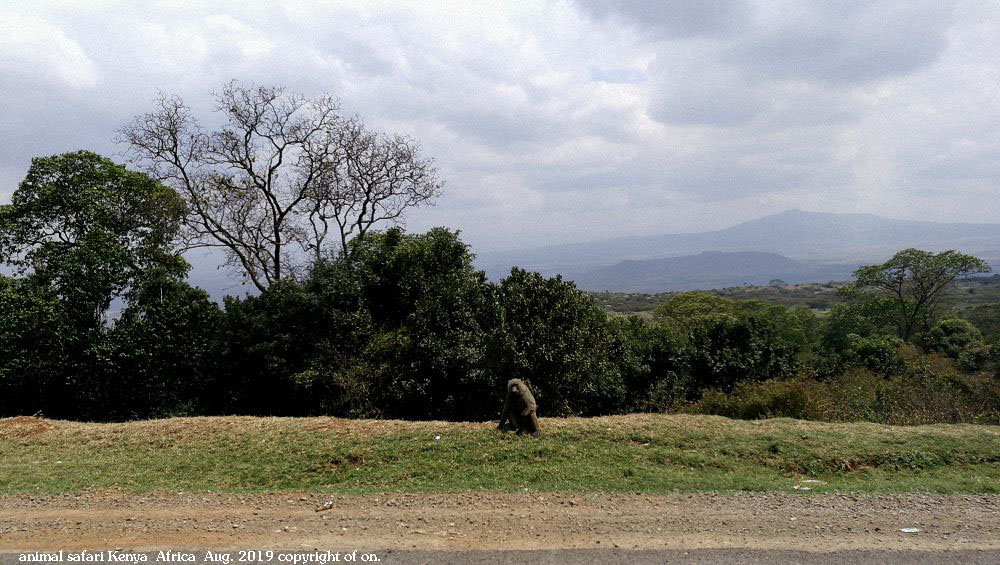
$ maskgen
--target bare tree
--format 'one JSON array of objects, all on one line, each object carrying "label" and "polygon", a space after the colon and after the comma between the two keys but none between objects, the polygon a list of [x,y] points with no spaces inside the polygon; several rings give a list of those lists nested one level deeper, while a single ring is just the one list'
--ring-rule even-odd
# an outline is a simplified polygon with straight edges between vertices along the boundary
[{"label": "bare tree", "polygon": [[433,202],[443,188],[431,159],[421,158],[419,144],[409,137],[369,132],[360,119],[340,116],[338,100],[328,95],[312,99],[271,86],[245,86],[233,80],[215,95],[217,111],[225,117],[225,125],[216,131],[206,132],[179,97],[161,95],[154,109],[120,130],[118,141],[128,145],[133,162],[183,195],[191,211],[186,220],[187,247],[222,247],[227,253],[227,265],[236,269],[260,290],[279,280],[300,275],[306,263],[337,251],[347,253],[349,239],[362,237],[378,223],[402,223],[406,209]]}]

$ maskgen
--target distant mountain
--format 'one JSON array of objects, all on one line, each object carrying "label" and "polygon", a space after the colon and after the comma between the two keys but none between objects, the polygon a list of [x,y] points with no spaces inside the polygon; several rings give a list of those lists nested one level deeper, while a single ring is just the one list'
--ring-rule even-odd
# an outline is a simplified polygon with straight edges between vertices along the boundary
[{"label": "distant mountain", "polygon": [[631,292],[653,292],[727,287],[747,284],[764,285],[777,278],[789,284],[816,281],[842,280],[850,277],[857,265],[827,265],[793,260],[778,254],[761,252],[722,252],[712,251],[689,256],[642,260],[628,260],[577,275],[573,279],[580,289],[597,291],[608,290]]},{"label": "distant mountain", "polygon": [[551,275],[559,273],[570,279],[590,280],[587,274],[626,260],[639,261],[694,255],[708,251],[735,252],[761,252],[779,254],[789,259],[811,263],[864,264],[884,261],[897,251],[910,247],[934,251],[956,249],[1000,264],[1000,224],[939,223],[890,219],[868,214],[834,214],[789,210],[724,229],[706,232],[619,238],[576,244],[569,244],[480,254],[476,264],[495,280],[507,275],[513,265]]}]

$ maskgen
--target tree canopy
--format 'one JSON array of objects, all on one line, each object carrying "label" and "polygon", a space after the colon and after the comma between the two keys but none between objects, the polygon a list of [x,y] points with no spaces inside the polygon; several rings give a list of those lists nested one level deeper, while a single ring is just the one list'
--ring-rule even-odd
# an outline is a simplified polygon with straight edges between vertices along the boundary
[{"label": "tree canopy", "polygon": [[26,177],[14,193],[10,204],[0,206],[0,262],[10,264],[40,284],[52,286],[62,301],[74,311],[79,321],[91,327],[97,326],[114,298],[137,286],[146,272],[155,267],[177,275],[186,272],[187,264],[175,251],[175,243],[185,211],[184,203],[176,192],[141,173],[130,170],[88,150],[55,156],[34,159]]},{"label": "tree canopy", "polygon": [[855,279],[853,283],[842,288],[842,293],[849,298],[868,303],[878,303],[885,317],[893,321],[898,337],[908,341],[917,331],[926,331],[931,327],[942,290],[957,277],[991,271],[990,266],[981,259],[952,250],[936,253],[911,248],[899,252],[885,263],[860,267],[854,274]]}]

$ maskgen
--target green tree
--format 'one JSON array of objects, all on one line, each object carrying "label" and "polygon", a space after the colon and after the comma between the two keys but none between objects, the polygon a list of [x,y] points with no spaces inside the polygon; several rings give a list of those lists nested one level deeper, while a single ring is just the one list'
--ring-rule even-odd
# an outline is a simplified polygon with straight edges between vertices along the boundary
[{"label": "green tree", "polygon": [[758,314],[736,315],[729,313],[717,313],[702,317],[689,336],[689,371],[697,389],[716,388],[729,392],[736,383],[746,380],[761,381],[771,378],[780,378],[792,375],[796,368],[796,355],[800,349],[798,345],[783,338],[774,320]]},{"label": "green tree", "polygon": [[41,410],[52,416],[59,414],[51,410],[53,401],[69,400],[63,388],[65,382],[63,376],[68,368],[63,365],[65,341],[73,333],[66,328],[61,304],[50,288],[33,284],[24,279],[17,279],[0,275],[0,362],[0,416],[31,414]]},{"label": "green tree", "polygon": [[876,303],[886,318],[892,320],[898,337],[908,341],[917,331],[925,331],[931,327],[943,289],[957,277],[990,271],[990,266],[980,259],[951,250],[939,254],[910,248],[899,252],[885,263],[861,267],[854,272],[855,282],[841,288],[841,294],[857,302]]},{"label": "green tree", "polygon": [[[13,195],[10,203],[0,206],[0,262],[14,267],[19,279],[6,287],[13,307],[0,314],[9,328],[1,338],[0,349],[14,351],[9,366],[20,366],[27,395],[39,394],[37,403],[24,398],[24,405],[38,405],[48,416],[102,418],[121,388],[112,345],[107,338],[106,316],[113,299],[130,299],[150,272],[159,270],[171,277],[181,277],[188,266],[173,248],[184,212],[183,202],[175,192],[144,175],[129,170],[89,151],[34,159],[25,178]],[[18,307],[32,313],[31,319],[17,314]]]},{"label": "green tree", "polygon": [[770,304],[757,300],[736,300],[701,291],[691,291],[676,294],[655,309],[654,317],[665,321],[689,333],[701,325],[707,317],[717,314],[727,314],[740,318],[755,316],[768,322],[782,339],[799,348],[805,348],[814,338],[816,322],[815,315],[806,310],[791,310],[783,306]]},{"label": "green tree", "polygon": [[233,413],[264,416],[294,416],[315,414],[314,408],[320,401],[312,391],[303,391],[296,383],[297,376],[310,369],[320,344],[330,339],[331,328],[326,327],[324,309],[315,296],[293,281],[280,281],[271,285],[259,295],[242,298],[226,297],[224,314],[220,323],[215,353],[218,359],[219,371],[206,386],[210,391],[207,410],[216,413]]},{"label": "green tree", "polygon": [[958,315],[974,324],[984,336],[994,339],[1000,338],[1000,303],[992,303],[969,306],[959,311]]},{"label": "green tree", "polygon": [[865,338],[851,333],[848,339],[849,343],[843,354],[844,362],[860,366],[887,377],[901,372],[905,367],[905,363],[899,352],[900,348],[905,344],[901,339],[893,336],[879,335],[872,335]]},{"label": "green tree", "polygon": [[702,291],[690,291],[675,294],[656,308],[653,313],[654,318],[665,320],[672,324],[689,331],[697,325],[699,319],[710,314],[725,311],[734,311],[739,303],[731,299]]},{"label": "green tree", "polygon": [[128,305],[114,325],[104,336],[111,350],[109,384],[115,396],[104,416],[109,419],[129,419],[200,413],[208,406],[202,401],[211,391],[209,385],[215,371],[213,344],[221,316],[220,309],[207,293],[161,271],[148,274],[131,295]]},{"label": "green tree", "polygon": [[811,347],[815,338],[816,316],[804,310],[791,310],[779,305],[771,305],[757,300],[735,300],[704,292],[695,291],[676,294],[655,309],[654,316],[686,333],[686,366],[689,373],[688,395],[694,396],[701,389],[716,388],[728,391],[738,382],[745,380],[757,381],[791,375],[797,366],[796,357]]},{"label": "green tree", "polygon": [[497,342],[501,345],[501,373],[506,376],[523,378],[529,381],[539,403],[541,413],[556,415],[582,414],[589,415],[612,413],[620,409],[626,397],[626,390],[620,369],[613,358],[614,340],[604,311],[587,295],[577,289],[573,283],[514,268],[509,276],[501,281],[498,288],[502,320]]},{"label": "green tree", "polygon": [[112,300],[134,287],[145,271],[156,266],[178,276],[185,272],[186,264],[173,248],[186,208],[176,192],[140,173],[134,172],[92,152],[80,151],[49,157],[33,159],[26,177],[14,193],[10,204],[0,206],[0,262],[10,264],[39,283],[53,288],[79,326],[92,329],[100,327]]},{"label": "green tree", "polygon": [[611,356],[618,366],[626,388],[625,411],[667,411],[674,401],[688,396],[690,382],[687,376],[686,338],[678,329],[669,324],[644,320],[636,316],[611,316],[608,320],[614,338]]},{"label": "green tree", "polygon": [[[494,416],[483,411],[483,405],[499,405],[497,398],[503,387],[496,384],[487,359],[490,333],[496,322],[496,299],[482,272],[474,268],[470,251],[455,232],[437,227],[424,234],[408,234],[394,227],[384,232],[371,232],[366,238],[352,240],[349,254],[339,256],[332,264],[318,265],[306,286],[325,297],[340,294],[339,302],[347,309],[330,315],[342,319],[351,312],[352,301],[360,311],[350,316],[370,328],[369,340],[361,345],[361,358],[342,363],[323,363],[316,373],[346,384],[348,377],[358,378],[353,366],[367,367],[372,392],[384,416],[422,419],[477,420]],[[328,349],[344,352],[336,343],[328,342]],[[346,338],[357,344],[357,335]],[[326,369],[338,365],[337,372]],[[343,361],[346,355],[333,355]]]},{"label": "green tree", "polygon": [[315,263],[302,284],[285,280],[270,285],[261,295],[240,300],[228,299],[220,339],[220,354],[223,376],[217,385],[227,410],[264,414],[327,414],[425,419],[472,420],[494,416],[482,407],[496,404],[501,387],[495,385],[487,360],[488,339],[496,320],[495,297],[482,272],[475,270],[469,250],[456,233],[440,227],[423,234],[406,234],[398,227],[350,241],[351,253],[335,255]]},{"label": "green tree", "polygon": [[873,297],[853,304],[838,304],[832,307],[829,312],[823,319],[820,340],[822,346],[831,352],[839,354],[845,351],[856,337],[867,337],[894,331],[888,326],[889,322],[882,317],[883,313],[891,307],[887,298]]}]

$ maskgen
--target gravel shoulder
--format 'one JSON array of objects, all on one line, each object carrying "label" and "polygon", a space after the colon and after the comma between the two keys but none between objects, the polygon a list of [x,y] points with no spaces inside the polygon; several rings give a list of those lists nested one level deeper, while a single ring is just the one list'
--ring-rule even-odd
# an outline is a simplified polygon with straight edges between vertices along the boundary
[{"label": "gravel shoulder", "polygon": [[[0,551],[82,550],[119,549],[129,551],[195,548],[231,550],[257,548],[309,549],[448,550],[707,550],[711,549],[786,550],[817,552],[854,551],[941,551],[1000,550],[1000,495],[874,495],[770,493],[700,494],[667,496],[539,493],[482,493],[351,495],[330,496],[314,493],[251,495],[223,495],[210,493],[128,494],[116,492],[93,492],[80,495],[0,497]],[[333,508],[319,513],[314,510],[329,499]],[[902,533],[901,528],[918,528],[916,533]]]}]

